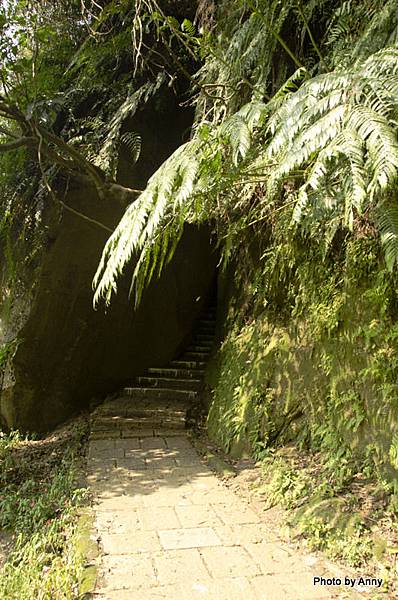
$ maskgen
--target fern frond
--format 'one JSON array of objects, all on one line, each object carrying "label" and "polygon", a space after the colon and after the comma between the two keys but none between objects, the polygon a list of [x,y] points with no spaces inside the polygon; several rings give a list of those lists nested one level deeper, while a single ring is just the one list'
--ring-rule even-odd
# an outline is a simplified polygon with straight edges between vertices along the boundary
[{"label": "fern frond", "polygon": [[230,145],[232,150],[232,161],[235,166],[238,164],[239,156],[244,159],[251,145],[251,133],[247,122],[238,114],[225,121],[219,132],[228,136]]},{"label": "fern frond", "polygon": [[126,132],[120,136],[120,143],[126,148],[129,153],[130,160],[134,165],[138,160],[141,153],[142,140],[140,135],[134,132]]},{"label": "fern frond", "polygon": [[381,204],[378,209],[377,220],[380,232],[381,241],[384,251],[387,268],[392,271],[395,265],[398,264],[398,205],[390,203],[391,204]]},{"label": "fern frond", "polygon": [[370,166],[373,171],[373,176],[369,186],[369,193],[373,197],[396,182],[398,166],[398,145],[396,133],[391,127],[387,119],[380,114],[363,106],[358,106],[353,109],[348,120],[347,125],[350,129],[354,129],[358,134],[365,141],[368,152],[372,159]]},{"label": "fern frond", "polygon": [[[344,70],[337,70],[310,78],[307,70],[299,69],[268,103],[259,98],[258,87],[247,103],[242,97],[240,106],[236,108],[234,93],[223,113],[213,106],[211,119],[204,119],[194,131],[193,138],[174,152],[150,179],[146,189],[128,210],[106,246],[94,282],[96,286],[95,303],[103,296],[108,303],[117,286],[117,278],[133,255],[137,258],[132,283],[138,301],[145,286],[172,256],[185,222],[197,223],[211,216],[226,224],[224,258],[228,256],[240,227],[246,227],[251,221],[230,216],[246,211],[257,187],[261,185],[261,198],[255,208],[254,221],[263,220],[269,208],[286,200],[283,184],[291,178],[295,181],[289,202],[296,199],[291,221],[308,234],[326,232],[326,252],[328,247],[327,232],[344,225],[352,229],[356,215],[379,206],[383,198],[395,189],[398,173],[397,113],[398,109],[398,47],[384,49]],[[229,89],[231,78],[248,77],[247,66],[259,60],[261,45],[258,13],[253,13],[232,36],[228,48],[235,57],[240,49],[242,62],[234,65],[234,72],[223,69],[219,89]],[[397,261],[394,213],[385,212],[379,223],[389,269]],[[207,74],[215,78],[222,68],[216,58],[212,58]],[[285,17],[274,1],[272,5],[273,15],[281,26]]]},{"label": "fern frond", "polygon": [[117,288],[117,278],[122,272],[125,265],[135,253],[141,253],[135,272],[134,280],[138,279],[137,274],[145,260],[148,249],[155,239],[166,218],[173,216],[193,193],[194,183],[197,178],[200,164],[197,164],[197,158],[198,146],[202,143],[197,140],[193,140],[178,148],[172,155],[149,180],[147,187],[135,202],[129,206],[116,229],[108,241],[103,252],[94,280],[95,293],[94,300],[95,305],[102,296],[108,304],[112,294]]},{"label": "fern frond", "polygon": [[148,101],[149,97],[155,93],[165,81],[165,74],[159,74],[155,82],[148,82],[143,85],[137,90],[130,90],[124,102],[118,108],[109,122],[107,135],[100,151],[96,159],[95,164],[114,178],[116,175],[116,171],[121,128],[126,119],[134,115],[139,105]]},{"label": "fern frond", "polygon": [[396,37],[398,26],[398,14],[396,0],[386,0],[388,2],[380,3],[379,6],[375,5],[373,11],[373,16],[369,21],[369,23],[365,30],[352,50],[352,58],[358,60],[368,56],[373,55],[381,48],[386,45],[388,40],[391,44],[391,37]]}]

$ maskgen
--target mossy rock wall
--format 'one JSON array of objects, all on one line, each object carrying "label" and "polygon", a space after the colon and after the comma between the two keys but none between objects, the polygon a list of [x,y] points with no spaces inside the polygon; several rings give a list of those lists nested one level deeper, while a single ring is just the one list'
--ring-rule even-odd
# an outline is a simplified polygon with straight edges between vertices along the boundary
[{"label": "mossy rock wall", "polygon": [[[356,263],[357,278],[346,277],[340,286],[335,285],[335,277],[319,264],[313,272],[319,272],[311,281],[306,279],[306,291],[297,293],[297,279],[295,284],[296,306],[292,313],[276,314],[272,305],[243,314],[244,302],[231,287],[224,296],[224,308],[233,306],[220,349],[207,370],[207,384],[211,390],[208,421],[209,435],[222,444],[224,449],[235,455],[260,454],[266,448],[293,443],[340,459],[341,465],[351,463],[390,481],[398,479],[398,396],[396,380],[396,368],[398,364],[398,327],[395,314],[395,291],[394,278],[381,268],[365,275]],[[366,242],[358,244],[357,252],[366,252]]]}]

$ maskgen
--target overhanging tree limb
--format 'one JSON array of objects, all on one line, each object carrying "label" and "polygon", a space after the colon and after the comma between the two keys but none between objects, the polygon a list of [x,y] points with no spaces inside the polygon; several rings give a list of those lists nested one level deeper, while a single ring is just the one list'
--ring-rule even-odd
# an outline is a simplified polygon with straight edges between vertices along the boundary
[{"label": "overhanging tree limb", "polygon": [[17,149],[21,147],[34,145],[37,141],[35,137],[21,137],[11,142],[7,142],[0,145],[0,153],[5,153]]}]

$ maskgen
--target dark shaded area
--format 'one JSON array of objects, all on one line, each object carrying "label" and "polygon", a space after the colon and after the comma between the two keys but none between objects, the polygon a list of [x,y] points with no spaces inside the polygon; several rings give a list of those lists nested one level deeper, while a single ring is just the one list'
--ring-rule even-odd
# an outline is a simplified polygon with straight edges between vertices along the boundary
[{"label": "dark shaded area", "polygon": [[[130,279],[128,273],[120,281],[117,295],[107,311],[102,306],[95,312],[92,306],[92,281],[107,235],[105,231],[67,211],[60,213],[57,206],[49,204],[45,217],[47,230],[45,246],[34,279],[30,284],[34,289],[27,319],[18,333],[19,345],[12,364],[14,380],[2,389],[0,417],[4,427],[43,433],[89,405],[92,396],[103,396],[118,389],[125,381],[143,372],[147,367],[166,364],[180,351],[211,292],[216,264],[216,255],[211,246],[209,230],[187,226],[173,259],[165,269],[159,280],[153,281],[144,295],[139,309],[135,313],[132,300],[128,298]],[[125,157],[121,156],[119,179],[121,183],[143,187],[147,179],[156,168],[181,142],[190,124],[191,112],[179,109],[177,100],[167,93],[137,114],[132,122],[126,123],[126,129],[137,131],[143,136],[143,153],[134,167]],[[64,201],[70,206],[112,228],[118,223],[124,208],[113,201],[105,202],[99,200],[94,189],[75,183],[70,185]]]}]

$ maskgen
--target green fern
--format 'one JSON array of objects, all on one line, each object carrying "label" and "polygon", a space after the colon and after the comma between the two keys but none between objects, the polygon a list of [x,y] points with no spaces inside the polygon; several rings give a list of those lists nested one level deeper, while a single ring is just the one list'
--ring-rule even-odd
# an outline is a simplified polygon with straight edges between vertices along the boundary
[{"label": "green fern", "polygon": [[142,141],[141,136],[134,132],[126,132],[120,136],[120,141],[121,145],[125,147],[128,151],[130,160],[133,164],[137,162],[141,153]]},{"label": "green fern", "polygon": [[384,248],[386,264],[388,269],[392,271],[394,267],[398,262],[398,203],[395,204],[388,203],[379,207],[377,219],[380,232],[381,242]]},{"label": "green fern", "polygon": [[[353,60],[350,69],[339,69],[311,77],[307,69],[300,67],[266,103],[260,92],[265,89],[269,64],[255,79],[250,76],[253,87],[249,101],[244,102],[245,96],[232,93],[228,100],[226,90],[240,78],[249,76],[248,70],[260,62],[265,48],[259,34],[264,34],[264,19],[268,21],[270,38],[275,42],[274,32],[280,29],[288,13],[275,2],[252,10],[251,14],[231,32],[228,42],[221,40],[217,52],[226,47],[231,55],[227,63],[237,71],[228,70],[217,53],[211,56],[201,76],[203,84],[220,76],[217,86],[224,100],[199,99],[199,106],[207,106],[206,119],[200,109],[192,140],[179,148],[149,180],[147,188],[128,210],[106,246],[95,279],[95,303],[103,296],[108,303],[117,286],[117,278],[132,257],[137,257],[132,286],[138,300],[147,283],[171,257],[185,222],[198,223],[205,218],[215,220],[224,258],[232,252],[231,240],[239,240],[239,231],[267,217],[283,198],[290,206],[292,223],[310,235],[325,235],[325,249],[329,246],[340,225],[353,230],[355,218],[369,208],[375,208],[379,215],[378,222],[389,269],[398,261],[398,249],[394,231],[393,204],[387,209],[383,198],[396,192],[398,169],[397,115],[398,103],[398,48],[394,46],[379,50],[369,57]],[[379,15],[371,13],[369,30],[376,32]],[[261,202],[253,206],[253,195],[258,192],[261,185]],[[286,182],[293,181],[293,192],[285,195]]]},{"label": "green fern", "polygon": [[130,89],[125,100],[117,109],[107,125],[106,136],[99,152],[94,162],[94,164],[102,169],[110,176],[115,177],[117,168],[118,153],[120,142],[121,129],[126,119],[133,116],[141,103],[146,103],[151,96],[156,93],[165,80],[165,76],[161,72],[154,82],[148,82],[144,84],[137,90]]},{"label": "green fern", "polygon": [[396,433],[393,437],[389,452],[391,463],[392,464],[394,468],[398,470],[398,434]]}]

